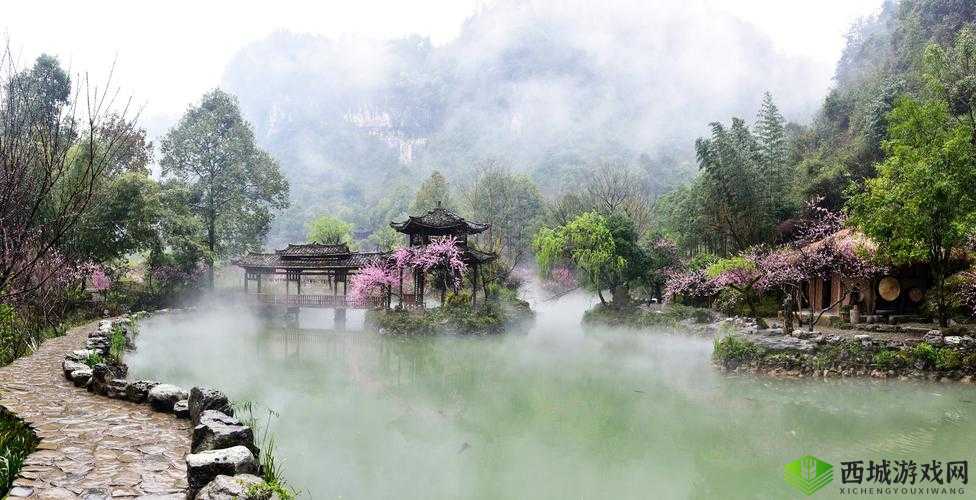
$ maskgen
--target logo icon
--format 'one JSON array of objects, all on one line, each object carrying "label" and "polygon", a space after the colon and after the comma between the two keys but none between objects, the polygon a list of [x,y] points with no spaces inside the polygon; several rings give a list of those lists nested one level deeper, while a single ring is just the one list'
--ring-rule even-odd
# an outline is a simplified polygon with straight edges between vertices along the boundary
[{"label": "logo icon", "polygon": [[786,482],[806,495],[811,495],[831,482],[833,478],[832,465],[813,456],[808,455],[784,465],[784,478]]}]

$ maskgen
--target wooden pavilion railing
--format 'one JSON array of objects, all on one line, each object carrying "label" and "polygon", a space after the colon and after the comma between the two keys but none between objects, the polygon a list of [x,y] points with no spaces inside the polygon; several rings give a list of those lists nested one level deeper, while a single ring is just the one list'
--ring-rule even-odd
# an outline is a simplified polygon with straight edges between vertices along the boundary
[{"label": "wooden pavilion railing", "polygon": [[291,295],[269,294],[246,294],[244,298],[266,305],[278,305],[292,307],[331,308],[360,309],[367,309],[386,306],[386,298],[379,296],[369,297],[366,304],[359,304],[344,296],[338,295]]}]

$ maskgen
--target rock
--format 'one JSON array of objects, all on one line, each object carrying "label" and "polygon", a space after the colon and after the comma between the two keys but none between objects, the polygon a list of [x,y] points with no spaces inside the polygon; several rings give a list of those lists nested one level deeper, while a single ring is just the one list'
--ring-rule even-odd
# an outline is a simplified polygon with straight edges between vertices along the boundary
[{"label": "rock", "polygon": [[129,385],[124,379],[112,379],[106,386],[105,396],[115,399],[126,399],[127,390]]},{"label": "rock", "polygon": [[146,401],[149,391],[158,384],[158,382],[143,380],[130,383],[126,389],[126,395],[125,399],[131,402],[138,403],[142,403]]},{"label": "rock", "polygon": [[102,395],[107,395],[108,384],[115,379],[123,379],[127,373],[127,366],[123,365],[99,363],[92,367],[93,376],[92,377],[92,384],[88,387],[91,392]]},{"label": "rock", "polygon": [[196,500],[233,500],[237,499],[248,500],[264,500],[268,495],[248,495],[248,488],[257,485],[265,483],[261,478],[251,474],[239,474],[235,476],[218,475],[197,494]]},{"label": "rock", "polygon": [[72,373],[77,370],[89,369],[90,368],[86,365],[77,361],[75,361],[66,358],[62,364],[63,372],[66,379],[72,380]]},{"label": "rock", "polygon": [[174,404],[174,408],[173,409],[174,413],[177,418],[186,419],[190,417],[188,401],[189,400],[183,399]]},{"label": "rock", "polygon": [[946,345],[959,346],[968,346],[973,345],[974,341],[973,337],[967,336],[945,336],[943,339]]},{"label": "rock", "polygon": [[257,474],[259,468],[256,460],[252,453],[245,446],[237,446],[225,449],[204,451],[200,453],[186,455],[187,478],[189,489],[187,498],[193,498],[196,493],[212,481],[219,475]]},{"label": "rock", "polygon": [[922,336],[922,341],[937,347],[941,346],[945,344],[944,338],[940,330],[930,330]]},{"label": "rock", "polygon": [[16,498],[29,497],[34,494],[34,489],[30,487],[22,486],[14,486],[8,491],[7,498]]},{"label": "rock", "polygon": [[90,381],[92,377],[92,370],[86,367],[85,368],[74,370],[71,374],[71,378],[73,382],[76,387],[85,387]]},{"label": "rock", "polygon": [[242,424],[235,418],[215,410],[205,410],[199,418],[199,424],[194,427],[192,435],[191,452],[198,453],[203,451],[227,448],[238,446],[246,446],[256,457],[259,451],[254,444],[253,432],[251,428]]},{"label": "rock", "polygon": [[758,346],[771,351],[813,351],[816,345],[811,341],[790,336],[758,336],[748,339]]},{"label": "rock", "polygon": [[170,384],[158,384],[149,390],[147,396],[147,400],[154,410],[166,412],[170,412],[174,410],[175,403],[183,399],[187,399],[187,394],[185,390],[177,386]]},{"label": "rock", "polygon": [[195,425],[199,424],[200,417],[205,410],[215,410],[230,416],[234,416],[234,411],[227,397],[221,391],[200,387],[193,387],[190,392],[188,403],[189,407],[191,422]]},{"label": "rock", "polygon": [[860,334],[858,335],[854,335],[854,339],[862,342],[866,341],[870,341],[872,337],[870,335],[864,334]]},{"label": "rock", "polygon": [[78,362],[82,362],[90,356],[98,353],[96,351],[87,349],[82,349],[73,351],[65,356],[68,359]]}]

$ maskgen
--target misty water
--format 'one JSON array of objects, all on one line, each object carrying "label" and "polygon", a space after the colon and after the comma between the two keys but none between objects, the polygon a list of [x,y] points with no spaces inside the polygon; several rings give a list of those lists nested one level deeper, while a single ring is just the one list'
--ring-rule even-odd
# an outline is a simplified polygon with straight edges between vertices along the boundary
[{"label": "misty water", "polygon": [[[976,393],[973,386],[864,380],[788,380],[722,375],[710,365],[711,340],[659,332],[584,331],[579,318],[593,300],[580,294],[533,305],[538,312],[536,324],[526,332],[491,338],[388,338],[369,331],[332,332],[326,311],[303,311],[302,330],[270,327],[236,309],[153,317],[143,322],[137,350],[127,356],[133,377],[158,379],[186,386],[205,384],[225,390],[232,399],[253,401],[260,413],[274,408],[273,430],[288,481],[311,498],[390,498],[413,499],[470,498],[799,498],[782,479],[782,464],[810,453],[836,465],[845,460],[963,460],[971,454],[976,423]],[[836,496],[840,472],[818,499]],[[350,316],[349,327],[361,324],[361,314]]]}]

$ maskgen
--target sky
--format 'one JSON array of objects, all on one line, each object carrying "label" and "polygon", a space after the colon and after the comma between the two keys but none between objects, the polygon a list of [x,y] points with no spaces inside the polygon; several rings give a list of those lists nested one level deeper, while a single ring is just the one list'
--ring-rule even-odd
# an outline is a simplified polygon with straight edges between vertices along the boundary
[{"label": "sky", "polygon": [[[206,91],[220,84],[225,65],[241,47],[279,30],[317,34],[332,37],[394,38],[410,34],[429,36],[434,44],[448,43],[459,34],[464,20],[486,6],[486,0],[365,0],[297,1],[210,0],[151,2],[105,0],[88,2],[37,0],[7,2],[0,20],[0,36],[6,36],[21,67],[43,52],[58,56],[72,74],[87,73],[93,82],[104,82],[115,64],[111,83],[125,96],[131,96],[149,130],[170,124]],[[726,12],[758,27],[785,54],[809,57],[818,66],[825,92],[844,44],[844,36],[854,21],[878,11],[883,0],[698,0],[719,11]]]}]

